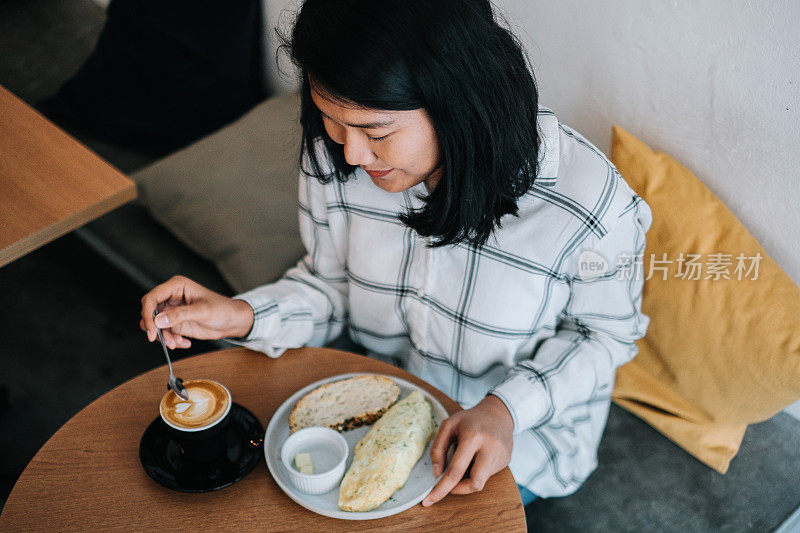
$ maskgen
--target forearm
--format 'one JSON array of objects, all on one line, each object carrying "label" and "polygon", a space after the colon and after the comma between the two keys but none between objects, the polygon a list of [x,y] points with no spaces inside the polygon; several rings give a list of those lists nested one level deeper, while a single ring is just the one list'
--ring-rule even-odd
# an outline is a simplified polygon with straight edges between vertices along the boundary
[{"label": "forearm", "polygon": [[252,329],[243,338],[233,341],[277,358],[286,349],[300,347],[306,345],[323,345],[341,332],[346,312],[346,286],[345,282],[332,283],[312,274],[303,264],[286,272],[285,277],[275,283],[254,289],[236,297],[251,308],[253,315]]},{"label": "forearm", "polygon": [[253,328],[255,317],[253,307],[247,302],[237,298],[233,298],[231,309],[231,326],[230,330],[224,333],[224,337],[239,338],[244,338],[248,336]]},{"label": "forearm", "polygon": [[503,401],[514,419],[514,432],[518,433],[547,423],[554,419],[560,420],[563,413],[576,406],[586,404],[598,398],[607,398],[611,394],[616,368],[634,357],[636,350],[635,343],[623,343],[602,337],[598,334],[585,336],[577,331],[562,330],[558,335],[544,342],[532,360],[526,360],[517,365],[506,380],[490,392]]}]

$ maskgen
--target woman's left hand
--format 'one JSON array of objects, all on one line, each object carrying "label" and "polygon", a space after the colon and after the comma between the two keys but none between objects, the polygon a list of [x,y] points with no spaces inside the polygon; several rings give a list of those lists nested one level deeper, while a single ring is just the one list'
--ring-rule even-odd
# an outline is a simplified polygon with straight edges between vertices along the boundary
[{"label": "woman's left hand", "polygon": [[[477,405],[471,409],[459,412],[451,416],[442,423],[431,447],[431,455],[434,474],[437,478],[441,474],[450,443],[456,441],[456,448],[445,474],[421,504],[426,507],[436,503],[449,493],[458,494],[467,494],[482,490],[487,480],[508,465],[513,445],[513,421],[510,413],[502,401],[495,396],[489,394]],[[464,476],[469,468],[469,478]]]}]

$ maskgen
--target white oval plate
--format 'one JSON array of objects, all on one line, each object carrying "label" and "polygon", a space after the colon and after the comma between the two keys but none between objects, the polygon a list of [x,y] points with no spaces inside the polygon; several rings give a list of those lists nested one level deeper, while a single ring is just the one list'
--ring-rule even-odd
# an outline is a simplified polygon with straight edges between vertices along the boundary
[{"label": "white oval plate", "polygon": [[[364,512],[350,512],[338,510],[338,488],[322,495],[309,495],[300,492],[292,486],[281,459],[281,448],[290,433],[289,416],[291,411],[302,396],[319,386],[366,373],[349,373],[334,376],[320,380],[305,387],[295,393],[280,406],[269,421],[265,434],[264,447],[266,462],[272,476],[281,489],[294,501],[304,507],[319,514],[335,518],[354,520],[364,520],[381,518],[399,513],[421,502],[432,489],[437,481],[433,474],[430,456],[430,441],[422,456],[413,469],[407,483],[388,500],[372,511]],[[387,375],[386,377],[394,381],[401,389],[401,399],[415,390],[421,390],[432,407],[433,417],[438,427],[448,416],[447,412],[438,400],[423,389],[403,379]],[[343,433],[349,445],[349,452],[346,464],[346,469],[352,464],[354,447],[372,426],[363,426]]]}]

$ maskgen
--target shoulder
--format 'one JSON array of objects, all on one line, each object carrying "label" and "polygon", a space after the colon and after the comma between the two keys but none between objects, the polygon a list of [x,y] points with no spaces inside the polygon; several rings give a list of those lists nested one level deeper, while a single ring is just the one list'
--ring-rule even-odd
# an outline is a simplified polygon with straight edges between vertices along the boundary
[{"label": "shoulder", "polygon": [[608,158],[596,147],[579,133],[559,121],[551,111],[542,108],[539,118],[541,136],[545,147],[540,158],[540,170],[539,175],[528,195],[532,201],[527,206],[540,214],[548,212],[565,226],[580,225],[587,230],[587,237],[602,238],[628,212],[637,204],[643,203],[642,199],[631,189]]},{"label": "shoulder", "polygon": [[611,232],[624,235],[613,240],[622,242],[630,234],[645,232],[651,223],[649,207],[629,186],[604,154],[581,135],[562,123],[549,110],[543,110],[539,117],[539,127],[543,145],[539,158],[539,172],[532,188],[520,199],[518,216],[504,218],[502,227],[496,232],[493,246],[513,250],[517,254],[548,266],[551,271],[566,273],[572,268],[572,257],[583,249],[598,247]]}]

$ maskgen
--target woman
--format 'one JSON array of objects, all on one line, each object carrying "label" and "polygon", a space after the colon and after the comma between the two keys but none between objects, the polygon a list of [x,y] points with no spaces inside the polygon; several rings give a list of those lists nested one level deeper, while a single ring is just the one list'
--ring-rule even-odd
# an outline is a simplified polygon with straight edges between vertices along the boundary
[{"label": "woman", "polygon": [[[286,348],[329,343],[344,330],[374,356],[396,363],[447,393],[466,409],[444,421],[430,449],[435,474],[445,474],[422,505],[431,505],[449,493],[464,494],[481,490],[488,478],[509,464],[525,500],[573,493],[596,466],[597,447],[607,416],[615,369],[636,355],[635,341],[644,334],[648,321],[640,311],[641,279],[622,268],[643,252],[651,212],[598,150],[539,106],[536,87],[519,43],[495,21],[489,0],[305,0],[286,46],[302,75],[302,170],[300,178],[301,233],[308,254],[279,281],[228,299],[179,276],[155,288],[143,298],[141,326],[153,342],[159,325],[170,347],[189,347],[189,338],[228,338],[277,358]],[[587,253],[602,270],[582,276],[580,261]],[[445,465],[447,447],[457,444],[451,461]]]}]

